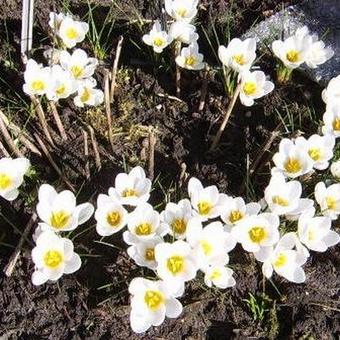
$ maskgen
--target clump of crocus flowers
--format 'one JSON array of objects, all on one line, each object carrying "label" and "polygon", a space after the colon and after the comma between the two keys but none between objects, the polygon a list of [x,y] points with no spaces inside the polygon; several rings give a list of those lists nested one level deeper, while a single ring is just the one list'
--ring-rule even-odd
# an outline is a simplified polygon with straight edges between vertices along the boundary
[{"label": "clump of crocus flowers", "polygon": [[102,91],[96,88],[97,83],[93,76],[98,63],[97,58],[88,57],[87,53],[83,50],[78,48],[70,52],[68,50],[74,48],[76,44],[83,41],[89,28],[87,23],[74,20],[70,15],[58,14],[51,12],[50,17],[49,26],[55,38],[57,48],[50,48],[45,55],[50,63],[47,67],[37,63],[34,59],[29,59],[26,65],[26,69],[24,75],[25,83],[23,87],[24,92],[29,95],[46,96],[48,100],[56,102],[63,99],[73,96],[74,104],[79,107],[90,106],[96,106],[102,103],[104,99],[104,95]]}]

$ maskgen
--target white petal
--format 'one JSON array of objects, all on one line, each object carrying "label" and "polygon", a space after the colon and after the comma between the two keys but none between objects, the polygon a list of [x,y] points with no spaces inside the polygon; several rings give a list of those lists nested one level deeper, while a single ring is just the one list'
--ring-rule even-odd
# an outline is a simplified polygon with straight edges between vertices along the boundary
[{"label": "white petal", "polygon": [[171,299],[166,300],[165,307],[166,305],[166,316],[170,318],[176,318],[181,314],[183,309],[182,304],[178,300],[174,298],[169,298]]},{"label": "white petal", "polygon": [[71,259],[65,263],[64,273],[66,274],[70,274],[80,269],[81,265],[81,260],[79,255],[75,253],[74,253]]},{"label": "white petal", "polygon": [[84,223],[89,220],[92,215],[94,211],[94,208],[92,204],[88,203],[84,203],[79,205],[75,208],[75,212],[78,216],[78,224],[80,225]]},{"label": "white petal", "polygon": [[48,281],[48,278],[41,272],[37,270],[32,274],[32,281],[33,285],[39,285],[43,284]]}]

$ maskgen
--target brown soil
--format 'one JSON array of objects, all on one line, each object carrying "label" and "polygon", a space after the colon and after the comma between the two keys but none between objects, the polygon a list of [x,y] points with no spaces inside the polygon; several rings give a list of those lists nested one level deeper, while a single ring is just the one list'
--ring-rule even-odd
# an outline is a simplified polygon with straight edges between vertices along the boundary
[{"label": "brown soil", "polygon": [[[198,279],[189,285],[182,300],[185,308],[180,318],[168,321],[140,336],[134,335],[129,326],[129,299],[127,288],[131,278],[148,273],[133,263],[127,256],[120,234],[103,240],[114,245],[112,248],[95,242],[100,240],[93,228],[82,234],[73,233],[77,252],[83,256],[83,267],[75,275],[65,276],[56,284],[47,284],[38,288],[29,282],[33,267],[30,257],[31,244],[27,243],[12,276],[8,278],[0,274],[0,335],[5,339],[226,339],[266,338],[275,339],[337,339],[340,335],[339,308],[340,278],[339,274],[340,256],[339,246],[323,254],[313,254],[306,265],[307,281],[301,285],[290,284],[276,276],[263,284],[260,265],[238,248],[232,253],[231,264],[235,270],[237,284],[235,288],[224,291],[206,289]],[[112,34],[111,52],[97,73],[98,83],[102,82],[102,70],[113,62],[115,46],[120,33],[125,34],[117,91],[113,109],[114,131],[115,136],[113,153],[107,139],[105,114],[103,110],[77,111],[71,102],[59,107],[69,138],[67,143],[58,140],[57,147],[50,150],[52,156],[69,180],[76,186],[80,201],[89,199],[94,202],[98,193],[107,191],[124,165],[147,164],[139,159],[150,127],[156,129],[155,174],[157,179],[152,196],[152,204],[164,203],[163,189],[170,193],[173,200],[184,195],[185,187],[177,186],[184,163],[188,175],[197,177],[207,184],[217,184],[220,190],[232,195],[250,196],[251,190],[244,185],[247,172],[247,154],[252,162],[267,138],[279,122],[275,110],[282,110],[286,103],[294,116],[301,115],[303,119],[297,126],[302,129],[315,132],[316,128],[306,116],[307,103],[312,103],[320,118],[323,108],[320,98],[321,88],[298,75],[295,84],[281,87],[250,109],[238,105],[221,141],[219,149],[213,155],[207,155],[209,136],[217,130],[216,122],[226,101],[221,80],[218,75],[209,75],[205,110],[201,113],[197,112],[202,82],[200,76],[187,72],[182,73],[182,102],[158,96],[159,93],[174,95],[174,72],[164,66],[155,70],[151,55],[134,47],[131,41],[139,41],[141,34],[135,26],[126,26],[127,12],[134,6],[144,18],[155,18],[159,12],[157,1],[129,1],[125,11],[115,13],[118,28]],[[13,98],[14,90],[28,103],[21,90],[23,68],[20,61],[20,17],[21,5],[15,0],[0,0],[0,86],[0,108],[8,108],[8,98]],[[236,36],[246,31],[255,20],[259,21],[287,4],[299,1],[246,0],[229,2],[224,0],[203,1],[198,20],[211,36],[211,20],[215,21],[217,33],[222,35],[225,30],[228,9],[232,15],[231,36]],[[1,199],[1,222],[0,241],[4,244],[15,246],[20,238],[11,225],[23,230],[31,213],[36,190],[40,182],[49,182],[61,187],[65,187],[45,158],[30,155],[36,173],[26,182],[23,192],[33,192],[11,205]],[[91,179],[86,181],[82,131],[89,123],[94,127],[103,163],[101,172],[96,170],[92,146],[88,160],[91,168]],[[35,47],[48,45],[46,38],[48,13],[55,7],[60,10],[60,2],[37,1]],[[253,321],[253,315],[244,300],[249,298],[249,293],[258,296],[265,290],[266,311],[263,321]],[[257,174],[252,178],[255,194],[259,195],[268,181],[267,163],[271,155],[265,154]],[[11,113],[16,112],[14,121],[31,133],[40,130],[35,118],[27,119],[27,111],[11,107]],[[217,64],[204,34],[200,32],[202,50],[211,64]],[[87,3],[82,1],[70,1],[72,12],[81,16],[86,13]],[[111,1],[101,1],[95,13],[99,22],[106,14]],[[9,246],[0,246],[1,268],[5,266],[13,249]],[[264,56],[261,67],[274,78],[273,62]],[[34,51],[35,58],[41,58],[42,49]],[[48,123],[56,131],[52,117]],[[271,151],[275,151],[275,142]]]}]

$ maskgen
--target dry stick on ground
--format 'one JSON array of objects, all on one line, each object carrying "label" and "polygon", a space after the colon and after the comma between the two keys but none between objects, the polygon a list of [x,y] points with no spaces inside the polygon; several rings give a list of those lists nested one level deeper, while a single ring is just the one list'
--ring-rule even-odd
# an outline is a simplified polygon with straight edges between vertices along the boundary
[{"label": "dry stick on ground", "polygon": [[54,118],[58,129],[63,140],[66,141],[67,139],[67,135],[64,128],[62,121],[58,112],[58,110],[55,103],[56,102],[50,101],[49,104],[50,107]]},{"label": "dry stick on ground", "polygon": [[222,134],[227,124],[231,114],[236,102],[240,92],[241,86],[240,82],[238,84],[233,95],[226,111],[225,112],[222,123],[219,129],[214,138],[211,146],[209,150],[209,152],[213,151],[216,147],[220,140]]},{"label": "dry stick on ground", "polygon": [[114,151],[114,147],[112,129],[112,118],[110,102],[110,94],[109,75],[109,71],[105,69],[104,84],[105,106],[106,113],[108,124],[108,130],[109,140],[111,145],[112,151]]},{"label": "dry stick on ground", "polygon": [[49,161],[52,166],[61,178],[71,191],[75,192],[75,188],[73,186],[67,179],[63,174],[61,170],[54,161],[48,150],[38,135],[39,134],[34,133],[34,135],[37,141],[43,152]]},{"label": "dry stick on ground", "polygon": [[154,179],[154,156],[156,141],[157,141],[156,138],[155,132],[151,129],[149,133],[148,140],[149,161],[148,165],[148,169],[149,177],[151,181]]},{"label": "dry stick on ground", "polygon": [[0,116],[3,120],[6,125],[16,136],[23,145],[33,153],[37,154],[37,155],[41,156],[41,152],[38,149],[29,138],[27,134],[26,134],[16,125],[12,122],[9,122],[7,117],[0,109]]},{"label": "dry stick on ground", "polygon": [[84,148],[85,162],[85,174],[87,179],[91,178],[90,177],[90,173],[89,158],[88,138],[88,133],[84,130],[82,129],[83,136],[84,140]]},{"label": "dry stick on ground", "polygon": [[2,152],[4,157],[10,157],[10,155],[3,144],[2,143],[0,140],[0,149]]},{"label": "dry stick on ground", "polygon": [[[181,70],[180,66],[176,63],[176,96],[180,98],[181,94]],[[181,42],[177,41],[175,44],[175,59],[179,54],[180,56],[181,50]]]},{"label": "dry stick on ground", "polygon": [[122,48],[123,40],[124,40],[123,36],[120,36],[118,41],[116,49],[116,53],[114,62],[111,74],[111,81],[110,98],[110,102],[113,103],[114,97],[115,89],[117,85],[116,80],[118,70],[118,66]]},{"label": "dry stick on ground", "polygon": [[97,140],[96,140],[93,128],[90,126],[88,126],[88,127],[90,134],[91,140],[93,147],[93,149],[95,157],[96,166],[99,171],[101,168],[101,161],[100,154],[98,148]]},{"label": "dry stick on ground", "polygon": [[34,212],[29,221],[26,225],[24,230],[18,243],[7,264],[4,269],[4,272],[7,277],[10,277],[12,274],[19,257],[21,252],[22,247],[30,232],[37,219],[37,216]]},{"label": "dry stick on ground", "polygon": [[11,136],[8,131],[4,120],[2,116],[0,114],[0,130],[4,139],[8,146],[14,153],[17,157],[23,157],[23,155],[15,144]]},{"label": "dry stick on ground", "polygon": [[45,115],[44,111],[39,100],[34,96],[30,96],[30,98],[34,106],[35,111],[36,111],[42,127],[44,133],[47,139],[52,146],[54,146],[54,143],[49,131],[48,126]]},{"label": "dry stick on ground", "polygon": [[181,103],[185,103],[186,102],[181,99],[174,96],[169,95],[161,93],[156,93],[156,95],[162,98],[164,98],[176,101]]}]

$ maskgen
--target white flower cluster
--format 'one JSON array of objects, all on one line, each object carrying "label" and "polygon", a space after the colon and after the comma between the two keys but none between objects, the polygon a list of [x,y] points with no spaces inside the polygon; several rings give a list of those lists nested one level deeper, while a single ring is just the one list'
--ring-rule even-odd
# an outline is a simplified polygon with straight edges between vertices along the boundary
[{"label": "white flower cluster", "polygon": [[[28,60],[24,75],[25,83],[22,88],[26,94],[39,96],[46,95],[47,99],[52,101],[56,101],[67,98],[72,95],[75,95],[74,100],[75,105],[79,107],[84,107],[85,105],[94,106],[100,105],[104,99],[104,95],[102,91],[95,88],[97,84],[95,79],[92,77],[99,61],[95,58],[89,58],[86,52],[81,49],[75,49],[71,54],[65,49],[51,49],[50,54],[51,66],[44,67],[32,59]],[[83,41],[89,28],[87,23],[75,21],[70,15],[58,14],[51,12],[49,24],[54,33],[61,41],[61,47],[72,48],[78,43]]]},{"label": "white flower cluster", "polygon": [[296,30],[295,34],[289,37],[283,41],[277,40],[272,43],[272,49],[274,53],[288,69],[296,69],[304,63],[311,68],[315,68],[324,63],[334,55],[334,51],[330,48],[326,48],[324,42],[318,39],[318,36],[314,34],[310,34],[309,30],[307,26],[304,26]]},{"label": "white flower cluster", "polygon": [[249,38],[243,41],[237,38],[233,38],[230,42],[227,47],[219,45],[218,54],[220,60],[225,67],[239,73],[240,89],[240,100],[243,105],[247,106],[251,106],[254,104],[254,100],[259,99],[274,90],[274,83],[267,80],[264,72],[258,70],[254,71],[250,71],[256,58],[256,40],[253,38]]},{"label": "white flower cluster", "polygon": [[204,68],[203,55],[199,51],[197,41],[199,37],[196,31],[196,27],[191,23],[197,14],[198,0],[165,0],[165,11],[174,21],[170,26],[169,31],[162,30],[159,20],[155,21],[151,31],[143,36],[143,40],[147,45],[152,46],[155,53],[160,53],[169,45],[174,41],[188,45],[187,47],[182,48],[175,60],[178,66],[190,70],[200,70]]},{"label": "white flower cluster", "polygon": [[37,212],[38,216],[42,221],[36,229],[33,238],[36,244],[32,251],[32,259],[35,265],[35,270],[32,276],[32,283],[35,285],[41,285],[49,280],[54,281],[58,280],[63,274],[70,274],[78,270],[81,265],[81,260],[78,254],[74,253],[74,247],[73,243],[70,239],[61,237],[62,232],[72,231],[85,222],[91,217],[94,211],[94,207],[89,203],[84,203],[76,206],[76,197],[70,190],[65,190],[59,193],[51,186],[47,184],[43,184],[39,190],[38,197]]}]

